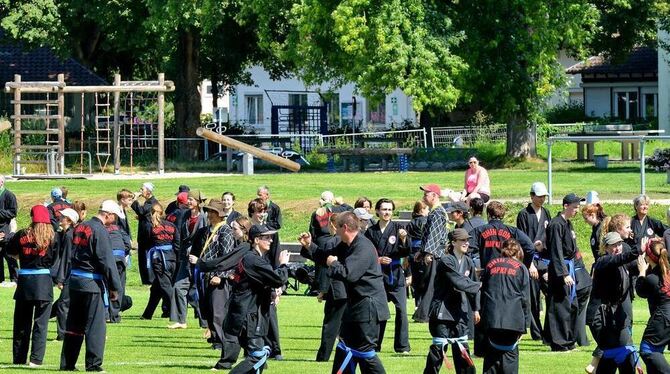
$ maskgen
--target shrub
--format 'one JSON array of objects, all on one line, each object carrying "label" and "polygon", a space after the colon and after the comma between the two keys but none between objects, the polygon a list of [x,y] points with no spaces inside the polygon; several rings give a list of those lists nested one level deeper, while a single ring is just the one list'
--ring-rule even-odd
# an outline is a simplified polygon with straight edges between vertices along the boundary
[{"label": "shrub", "polygon": [[663,149],[656,149],[652,156],[646,158],[646,164],[650,167],[657,171],[665,171],[670,170],[670,148]]}]

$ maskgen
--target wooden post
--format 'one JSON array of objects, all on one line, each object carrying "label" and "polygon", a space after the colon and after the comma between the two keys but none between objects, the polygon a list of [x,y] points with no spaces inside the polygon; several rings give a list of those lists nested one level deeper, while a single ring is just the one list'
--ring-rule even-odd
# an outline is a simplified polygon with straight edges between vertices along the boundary
[{"label": "wooden post", "polygon": [[[161,91],[158,94],[158,171],[160,175],[164,174],[164,154],[165,152],[164,145],[164,93],[165,92]],[[158,73],[158,81],[159,85],[164,85],[164,73]]]},{"label": "wooden post", "polygon": [[20,119],[21,111],[21,91],[20,87],[21,81],[21,76],[17,74],[18,75],[14,75],[14,81],[17,86],[14,90],[14,132],[14,148],[16,162],[15,164],[14,175],[21,175],[21,163],[20,165],[21,157],[21,117]]},{"label": "wooden post", "polygon": [[[62,88],[59,88],[58,93],[58,137],[58,158],[57,158],[59,167],[57,167],[57,173],[63,175],[65,171],[64,169],[65,145],[65,128],[64,101],[65,97]],[[64,85],[64,74],[61,73],[57,75],[59,85]],[[48,129],[48,123],[47,126]]]},{"label": "wooden post", "polygon": [[[114,161],[114,174],[116,175],[120,174],[120,125],[119,121],[120,105],[120,92],[115,90],[114,95],[114,120],[113,124],[114,128],[113,134],[113,138],[114,151],[113,155]],[[120,86],[121,82],[121,78],[120,74],[115,74],[114,81],[114,86]]]}]

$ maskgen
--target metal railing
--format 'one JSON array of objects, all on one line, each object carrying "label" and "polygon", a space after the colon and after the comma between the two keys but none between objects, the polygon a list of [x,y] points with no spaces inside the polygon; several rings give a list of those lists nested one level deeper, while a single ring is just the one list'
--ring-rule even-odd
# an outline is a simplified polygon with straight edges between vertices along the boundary
[{"label": "metal railing", "polygon": [[435,127],[431,128],[431,146],[434,148],[458,146],[466,146],[470,147],[474,146],[477,141],[498,142],[502,142],[506,141],[507,133],[507,129],[505,123],[492,126],[483,126],[479,127],[469,126],[447,127]]},{"label": "metal railing", "polygon": [[[27,151],[22,152],[13,156],[13,164],[14,176],[19,176],[26,175],[25,168],[20,165],[25,164],[45,164],[46,175],[51,176],[78,175],[76,173],[65,173],[65,156],[70,155],[86,155],[88,159],[88,175],[92,174],[92,156],[90,152],[86,151],[67,151],[63,152],[63,158],[58,158],[58,151],[50,150],[45,152]],[[28,156],[28,159],[22,159],[22,156]],[[44,156],[44,160],[37,159]],[[83,172],[83,165],[80,166]],[[77,164],[76,162],[72,164]]]},{"label": "metal railing", "polygon": [[322,135],[322,145],[325,147],[335,147],[341,145],[358,145],[363,143],[367,147],[386,147],[390,145],[396,147],[404,147],[408,148],[427,147],[426,128],[411,130],[385,131],[371,132],[338,134],[330,135]]}]

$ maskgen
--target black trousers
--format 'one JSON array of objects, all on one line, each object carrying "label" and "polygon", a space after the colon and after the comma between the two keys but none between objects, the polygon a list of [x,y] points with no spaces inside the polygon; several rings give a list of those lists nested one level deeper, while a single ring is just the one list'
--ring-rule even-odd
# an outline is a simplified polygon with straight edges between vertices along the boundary
[{"label": "black trousers", "polygon": [[[540,277],[537,279],[530,278],[530,305],[531,315],[530,332],[532,340],[542,340],[542,325],[540,315],[542,309],[541,304],[541,292],[543,288],[540,284],[545,281],[542,278],[543,273],[547,273],[545,269],[544,271],[539,271]],[[533,260],[534,263],[537,267],[537,260]]]},{"label": "black trousers", "polygon": [[203,315],[197,293],[196,288],[194,281],[191,281],[189,287],[187,297],[187,301],[189,305],[191,305],[194,311],[194,318],[198,319],[200,328],[207,328],[208,326],[207,322]]},{"label": "black trousers", "polygon": [[174,300],[173,279],[175,267],[175,258],[165,256],[165,265],[160,257],[152,259],[152,268],[154,275],[154,279],[151,285],[148,303],[143,313],[142,317],[146,319],[151,319],[158,305],[159,301],[163,300],[163,306],[167,307],[168,311]]},{"label": "black trousers", "polygon": [[57,339],[62,340],[64,336],[66,329],[66,322],[68,314],[70,302],[70,293],[68,284],[67,279],[61,291],[58,299],[54,302],[52,307],[55,311],[57,323]]},{"label": "black trousers", "polygon": [[148,270],[146,264],[146,260],[149,249],[151,248],[150,243],[145,243],[146,239],[142,238],[138,233],[138,259],[137,263],[141,281],[143,285],[149,285],[153,284],[153,276]]},{"label": "black trousers", "polygon": [[[393,302],[395,309],[395,324],[394,347],[394,351],[397,352],[410,351],[410,346],[409,342],[408,329],[409,324],[407,314],[407,298],[406,287],[402,285],[386,291],[388,301]],[[377,351],[381,351],[386,327],[387,321],[380,321],[380,326]]]},{"label": "black trousers", "polygon": [[670,373],[670,366],[664,356],[662,352],[655,352],[651,353],[641,353],[640,355],[646,366],[647,374],[663,374]]},{"label": "black trousers", "polygon": [[31,300],[15,300],[13,335],[13,364],[26,364],[29,345],[32,336],[32,345],[31,349],[30,362],[41,365],[45,354],[48,328],[48,322],[50,317],[51,305],[51,301]]},{"label": "black trousers", "polygon": [[[666,312],[659,307],[649,319],[641,340],[659,346],[667,347],[670,342],[670,320]],[[648,374],[670,373],[670,367],[662,352],[654,352],[652,353],[641,353],[641,357],[644,361],[647,369]]]},{"label": "black trousers", "polygon": [[552,285],[547,296],[547,307],[545,319],[544,332],[545,339],[549,342],[552,350],[566,350],[570,349],[575,345],[576,339],[574,332],[574,327],[576,326],[578,314],[578,301],[576,297],[571,303],[569,295],[570,294],[568,286],[558,286]]},{"label": "black trousers", "polygon": [[276,304],[272,303],[270,306],[268,311],[269,317],[268,334],[264,337],[265,345],[269,346],[271,350],[270,356],[273,357],[277,355],[281,355],[281,351],[279,329],[277,310]]},{"label": "black trousers", "polygon": [[[340,338],[348,347],[361,352],[367,352],[374,351],[377,346],[377,340],[379,329],[379,322],[374,319],[366,322],[361,322],[343,321],[340,331]],[[361,373],[385,373],[385,369],[377,354],[371,358],[360,359],[355,357],[351,358],[356,362]],[[337,374],[338,370],[343,362],[347,354],[344,350],[336,349],[332,370],[332,374]],[[348,373],[353,374],[348,365],[343,370],[342,374]]]},{"label": "black trousers", "polygon": [[74,370],[84,338],[86,342],[86,349],[85,362],[86,370],[91,371],[102,369],[103,358],[105,346],[106,334],[105,309],[102,296],[98,293],[89,293],[70,289],[70,307],[67,319],[66,328],[61,355],[60,370]]},{"label": "black trousers", "polygon": [[121,304],[123,300],[125,294],[126,278],[126,268],[125,259],[121,259],[117,258],[116,261],[117,270],[118,270],[120,278],[121,287],[118,291],[118,297],[116,301],[110,301],[109,312],[109,318],[110,322],[115,323],[119,323],[121,320],[120,314],[121,308]]},{"label": "black trousers", "polygon": [[619,374],[636,374],[636,363],[633,355],[631,352],[621,364],[617,364],[614,359],[609,359],[602,357],[599,362],[598,366],[595,372],[597,374],[612,374],[617,373],[617,369]]},{"label": "black trousers", "polygon": [[6,280],[4,270],[4,263],[6,260],[8,270],[9,280],[15,282],[18,280],[18,261],[14,258],[8,255],[7,254],[5,248],[0,247],[1,252],[0,259],[0,282],[4,282]]},{"label": "black trousers", "polygon": [[425,279],[427,268],[422,261],[414,261],[414,256],[409,256],[409,260],[412,277],[412,283],[411,287],[414,298],[414,303],[416,308],[420,303],[422,294],[425,293],[425,285],[426,281]]},{"label": "black trousers", "polygon": [[323,325],[321,331],[321,342],[316,357],[316,361],[329,361],[336,339],[339,333],[343,315],[347,301],[346,299],[333,300],[331,295],[327,294],[325,299]]},{"label": "black trousers", "polygon": [[217,367],[227,363],[232,364],[237,361],[241,347],[237,336],[226,333],[223,329],[223,324],[225,317],[228,313],[229,300],[232,292],[232,286],[227,280],[223,280],[219,287],[212,287],[212,296],[210,300],[214,318],[211,322],[218,337],[222,344],[221,355],[217,363]]},{"label": "black trousers", "polygon": [[423,279],[423,288],[422,292],[415,295],[419,300],[418,301],[417,307],[412,317],[415,322],[428,322],[429,320],[430,305],[434,294],[434,283],[437,266],[439,259],[434,259],[429,265],[425,267]]},{"label": "black trousers", "polygon": [[[240,343],[244,346],[247,353],[245,359],[233,368],[230,372],[230,374],[249,374],[256,373],[256,371],[253,367],[260,361],[262,357],[252,355],[252,352],[262,351],[264,344],[264,340],[263,336],[256,336],[248,337],[246,330],[243,330],[239,338]],[[258,369],[261,374],[266,365],[263,365]]]},{"label": "black trousers", "polygon": [[573,329],[573,333],[575,338],[576,343],[581,346],[588,346],[590,343],[586,331],[586,319],[587,309],[589,301],[591,291],[591,287],[587,287],[577,291],[577,299],[578,307],[577,316],[575,320],[575,324]]},{"label": "black trousers", "polygon": [[[517,347],[509,351],[502,351],[489,346],[484,361],[483,374],[514,374],[518,373],[519,363],[519,352]],[[520,334],[517,332],[507,330],[489,329],[487,333],[488,338],[494,343],[498,345],[507,346],[513,345],[518,341]]]},{"label": "black trousers", "polygon": [[[467,327],[466,322],[459,323],[452,321],[444,321],[430,320],[429,327],[430,332],[433,337],[448,338],[455,338],[467,336]],[[431,344],[426,361],[426,365],[424,370],[424,374],[438,374],[441,368],[448,345],[443,346]],[[474,366],[470,366],[468,362],[462,357],[460,349],[457,343],[451,344],[455,372],[458,374],[475,374],[476,370]],[[469,347],[467,341],[462,344],[469,354]]]}]

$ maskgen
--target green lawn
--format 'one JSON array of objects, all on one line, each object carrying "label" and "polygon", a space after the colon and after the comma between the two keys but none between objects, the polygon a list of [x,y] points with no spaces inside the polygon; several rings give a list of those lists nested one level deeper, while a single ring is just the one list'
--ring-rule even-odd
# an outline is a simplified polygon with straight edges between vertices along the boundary
[{"label": "green lawn", "polygon": [[[328,188],[351,204],[357,196],[365,195],[374,200],[383,196],[396,200],[400,209],[407,210],[421,196],[418,185],[437,182],[446,187],[461,188],[463,172],[454,172],[429,173],[303,174],[267,174],[250,177],[232,176],[209,178],[163,179],[154,181],[159,200],[167,202],[172,200],[178,185],[184,183],[203,190],[207,196],[218,197],[224,191],[234,191],[238,197],[238,209],[243,211],[247,201],[255,196],[255,187],[265,183],[271,187],[273,198],[282,208],[285,222],[280,236],[283,241],[295,241],[297,234],[307,228],[310,212],[315,208],[320,192]],[[207,370],[216,362],[218,351],[212,351],[201,337],[201,332],[194,320],[189,320],[189,330],[168,331],[166,320],[140,321],[139,317],[146,303],[148,289],[139,285],[135,264],[129,278],[129,294],[134,298],[135,306],[125,314],[122,324],[109,326],[105,365],[108,371],[117,373],[138,372],[175,373],[190,369]],[[322,305],[312,298],[290,295],[282,299],[279,309],[283,350],[286,360],[282,362],[271,362],[270,371],[275,373],[328,372],[331,365],[312,362],[318,347]],[[120,188],[135,190],[141,185],[141,181],[121,179],[117,181],[88,181],[84,180],[8,182],[7,186],[18,195],[20,203],[19,227],[24,227],[29,221],[29,205],[45,201],[52,186],[65,185],[70,189],[70,199],[83,199],[93,208],[104,199],[113,197]],[[599,191],[604,199],[632,199],[639,191],[639,177],[634,168],[620,168],[604,172],[585,167],[563,168],[555,174],[555,197],[573,191],[582,194],[591,189]],[[591,347],[570,353],[551,353],[545,346],[525,339],[521,344],[521,373],[579,373],[590,359]],[[409,326],[413,354],[401,358],[392,353],[391,332],[381,356],[389,373],[416,373],[422,370],[430,340],[427,325],[414,323]],[[541,170],[491,170],[494,198],[524,200],[531,182],[546,181],[546,172]],[[11,366],[12,290],[0,288],[0,356],[1,372],[16,372],[29,369]],[[653,199],[670,198],[664,173],[649,173],[647,177],[648,191]],[[635,305],[635,340],[638,344],[648,316],[646,303],[637,299]],[[575,219],[579,245],[589,264],[591,256],[588,244],[589,228],[579,219]],[[61,343],[51,339],[48,344],[45,368],[55,370],[58,366]],[[632,212],[630,203],[605,206],[607,213]],[[507,221],[512,222],[524,203],[510,203]],[[651,216],[664,218],[666,206],[654,205],[651,209]],[[50,339],[55,338],[55,324],[50,324]],[[555,204],[550,208],[554,214],[560,208]],[[478,359],[474,361],[481,370],[482,361]],[[83,368],[83,355],[79,367]]]}]

